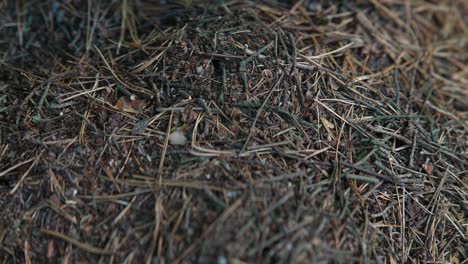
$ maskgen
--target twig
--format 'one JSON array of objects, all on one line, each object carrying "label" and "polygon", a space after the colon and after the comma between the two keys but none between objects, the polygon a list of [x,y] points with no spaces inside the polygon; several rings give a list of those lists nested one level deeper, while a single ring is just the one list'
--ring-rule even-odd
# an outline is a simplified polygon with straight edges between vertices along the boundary
[{"label": "twig", "polygon": [[241,152],[244,152],[251,138],[253,133],[254,133],[256,124],[261,114],[263,109],[267,103],[273,92],[277,89],[280,84],[282,80],[284,75],[282,74],[279,78],[276,83],[271,89],[261,106],[259,108],[256,115],[250,130],[249,129],[249,134],[242,148]]},{"label": "twig", "polygon": [[[313,124],[302,119],[296,115],[293,114],[281,108],[269,105],[266,105],[262,108],[269,111],[273,111],[278,113],[283,114],[292,119],[295,120],[301,124],[315,129],[316,130],[317,130],[316,126]],[[241,102],[239,103],[235,103],[234,105],[238,107],[247,108],[260,108],[261,104],[260,103],[246,102]]]},{"label": "twig", "polygon": [[394,68],[396,69],[393,69],[394,80],[396,91],[395,99],[395,103],[398,108],[400,108],[400,83],[398,77],[398,69]]},{"label": "twig", "polygon": [[98,248],[79,241],[63,234],[55,231],[42,228],[38,230],[42,233],[55,237],[59,238],[87,252],[100,255],[111,255],[113,251],[106,249]]},{"label": "twig", "polygon": [[247,63],[248,63],[255,59],[262,53],[271,47],[274,43],[273,41],[271,42],[250,56],[246,59],[240,62],[239,72],[241,73],[242,81],[243,79],[244,88],[247,92],[248,88],[248,84],[246,72],[246,67]]}]

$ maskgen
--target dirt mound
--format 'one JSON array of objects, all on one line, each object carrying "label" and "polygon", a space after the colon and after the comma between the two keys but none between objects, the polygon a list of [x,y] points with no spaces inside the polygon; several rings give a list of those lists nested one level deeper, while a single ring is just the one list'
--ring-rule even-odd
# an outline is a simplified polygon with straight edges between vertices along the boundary
[{"label": "dirt mound", "polygon": [[468,6],[461,1],[402,3],[401,1],[332,1],[323,4],[313,2],[187,1],[5,1],[0,4],[0,216],[0,259],[7,263],[73,262],[150,263],[250,263],[387,262],[391,263],[440,261],[456,263],[466,258],[467,194],[466,166],[467,144],[468,30],[466,20]]}]

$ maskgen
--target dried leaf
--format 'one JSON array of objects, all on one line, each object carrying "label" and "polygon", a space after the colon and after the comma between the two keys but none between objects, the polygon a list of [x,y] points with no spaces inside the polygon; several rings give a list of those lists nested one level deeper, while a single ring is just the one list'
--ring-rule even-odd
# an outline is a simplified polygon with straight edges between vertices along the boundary
[{"label": "dried leaf", "polygon": [[449,263],[458,264],[460,263],[460,261],[456,256],[452,255],[451,255],[449,259],[450,259]]},{"label": "dried leaf", "polygon": [[146,102],[142,100],[131,98],[124,96],[120,97],[115,106],[118,110],[122,112],[137,113],[141,112],[145,107],[146,106]]},{"label": "dried leaf", "polygon": [[94,228],[92,225],[87,225],[83,227],[83,229],[84,233],[90,235],[92,232]]},{"label": "dried leaf", "polygon": [[321,120],[323,124],[326,128],[333,129],[335,127],[333,123],[329,122],[328,120],[323,117],[320,117]]},{"label": "dried leaf", "polygon": [[50,240],[48,244],[47,253],[47,258],[49,258],[49,259],[54,257],[55,255],[55,250],[54,241],[52,240]]},{"label": "dried leaf", "polygon": [[433,167],[432,163],[426,163],[428,164],[423,164],[422,166],[425,171],[428,175],[432,175],[433,171]]},{"label": "dried leaf", "polygon": [[231,119],[236,120],[238,120],[242,113],[242,110],[239,108],[235,107],[231,109],[230,115]]},{"label": "dried leaf", "polygon": [[199,114],[192,109],[190,107],[183,112],[181,120],[184,122],[188,123],[192,123],[196,121],[198,118]]},{"label": "dried leaf", "polygon": [[55,193],[51,195],[48,200],[50,203],[58,207],[62,206],[61,205],[61,203],[59,198]]}]

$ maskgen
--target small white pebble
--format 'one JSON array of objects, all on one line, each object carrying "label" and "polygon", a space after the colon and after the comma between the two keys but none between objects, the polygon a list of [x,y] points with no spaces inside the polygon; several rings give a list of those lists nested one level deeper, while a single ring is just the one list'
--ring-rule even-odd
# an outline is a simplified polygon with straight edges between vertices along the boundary
[{"label": "small white pebble", "polygon": [[187,139],[182,132],[178,131],[173,131],[169,136],[169,141],[171,145],[185,145],[187,141]]},{"label": "small white pebble", "polygon": [[237,197],[237,192],[233,191],[229,191],[228,193],[227,191],[227,195],[229,198],[233,198]]},{"label": "small white pebble", "polygon": [[197,73],[199,74],[203,73],[204,69],[203,66],[199,65],[201,66],[197,66],[196,69]]},{"label": "small white pebble", "polygon": [[218,256],[217,263],[220,264],[227,264],[228,262],[226,258],[227,257],[222,256]]}]

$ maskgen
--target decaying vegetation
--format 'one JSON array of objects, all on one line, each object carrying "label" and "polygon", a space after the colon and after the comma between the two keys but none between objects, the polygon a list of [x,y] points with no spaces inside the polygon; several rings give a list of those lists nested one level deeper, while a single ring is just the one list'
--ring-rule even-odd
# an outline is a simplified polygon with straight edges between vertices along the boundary
[{"label": "decaying vegetation", "polygon": [[443,262],[460,263],[466,259],[467,227],[467,122],[468,52],[467,6],[465,1],[349,1],[293,3],[234,1],[181,1],[163,4],[156,1],[0,1],[0,259],[5,263],[77,262],[82,263],[262,263],[358,262],[395,263]]}]

